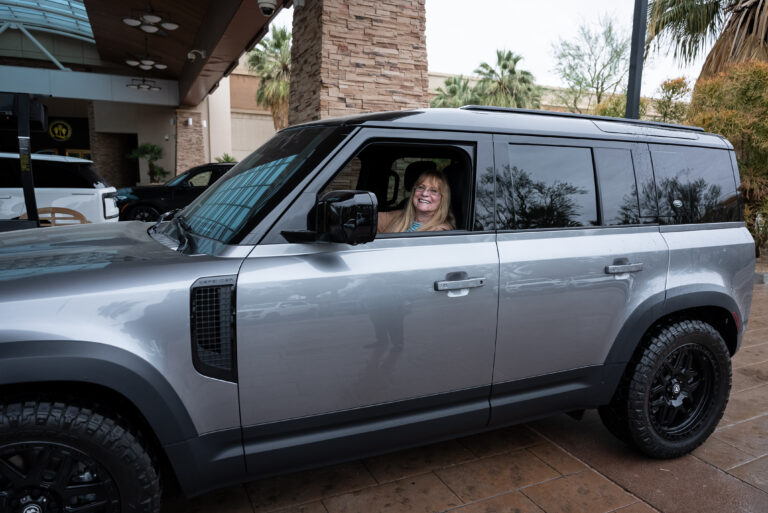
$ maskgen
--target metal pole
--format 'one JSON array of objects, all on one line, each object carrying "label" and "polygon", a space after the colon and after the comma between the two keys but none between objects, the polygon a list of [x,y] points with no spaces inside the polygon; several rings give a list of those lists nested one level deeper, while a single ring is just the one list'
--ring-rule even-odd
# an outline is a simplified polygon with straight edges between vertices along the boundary
[{"label": "metal pole", "polygon": [[30,99],[28,94],[15,94],[16,103],[19,149],[19,158],[21,173],[21,181],[24,195],[27,214],[28,219],[34,221],[39,225],[39,220],[38,213],[34,191],[34,185],[30,153]]},{"label": "metal pole", "polygon": [[635,0],[631,46],[630,62],[625,117],[631,119],[639,119],[639,108],[642,74],[644,50],[646,33],[648,0]]}]

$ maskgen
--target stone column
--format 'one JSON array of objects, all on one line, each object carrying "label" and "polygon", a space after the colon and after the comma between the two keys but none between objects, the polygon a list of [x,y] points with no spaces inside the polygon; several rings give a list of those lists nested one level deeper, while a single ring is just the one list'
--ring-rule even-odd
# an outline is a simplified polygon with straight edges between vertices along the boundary
[{"label": "stone column", "polygon": [[425,25],[425,0],[311,0],[294,9],[289,123],[293,124],[313,120],[359,113],[427,107],[429,102]]},{"label": "stone column", "polygon": [[184,110],[180,109],[176,111],[176,163],[175,176],[194,166],[206,163],[204,133],[202,125],[202,117],[199,111]]}]

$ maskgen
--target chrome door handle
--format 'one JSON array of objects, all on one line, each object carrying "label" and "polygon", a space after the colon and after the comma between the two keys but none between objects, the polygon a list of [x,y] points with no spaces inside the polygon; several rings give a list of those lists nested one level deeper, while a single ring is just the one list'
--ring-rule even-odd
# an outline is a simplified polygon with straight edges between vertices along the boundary
[{"label": "chrome door handle", "polygon": [[636,263],[632,264],[610,265],[605,267],[605,273],[610,274],[618,274],[625,273],[638,272],[643,269],[643,263]]},{"label": "chrome door handle", "polygon": [[434,291],[447,291],[464,289],[480,287],[484,285],[487,279],[483,277],[477,277],[475,278],[469,278],[458,280],[454,280],[434,281]]}]

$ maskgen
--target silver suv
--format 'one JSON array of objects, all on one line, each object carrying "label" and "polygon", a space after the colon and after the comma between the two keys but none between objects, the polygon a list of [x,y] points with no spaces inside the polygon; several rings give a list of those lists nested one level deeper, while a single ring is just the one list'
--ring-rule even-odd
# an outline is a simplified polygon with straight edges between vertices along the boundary
[{"label": "silver suv", "polygon": [[[742,218],[736,161],[729,141],[695,128],[594,117],[480,107],[382,113],[316,122],[283,130],[224,176],[184,210],[153,223],[132,222],[22,231],[0,234],[0,511],[22,512],[34,504],[42,511],[159,511],[161,484],[176,481],[190,496],[230,483],[379,453],[504,426],[547,415],[598,408],[609,431],[651,457],[670,458],[692,451],[710,435],[724,412],[731,384],[731,357],[739,348],[751,304],[756,248]],[[450,185],[454,231],[376,234],[378,214],[400,208],[412,189],[414,168],[440,169]]]}]

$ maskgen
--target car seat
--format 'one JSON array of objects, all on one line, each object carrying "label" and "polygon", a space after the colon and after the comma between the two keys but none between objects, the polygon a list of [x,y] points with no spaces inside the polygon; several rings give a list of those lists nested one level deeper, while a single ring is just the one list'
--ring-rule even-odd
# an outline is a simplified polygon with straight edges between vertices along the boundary
[{"label": "car seat", "polygon": [[467,182],[467,174],[466,166],[459,162],[454,161],[446,167],[443,171],[451,191],[451,210],[454,216],[456,224],[456,229],[462,230],[467,229],[468,212],[467,211],[468,206],[467,199],[470,188]]}]

